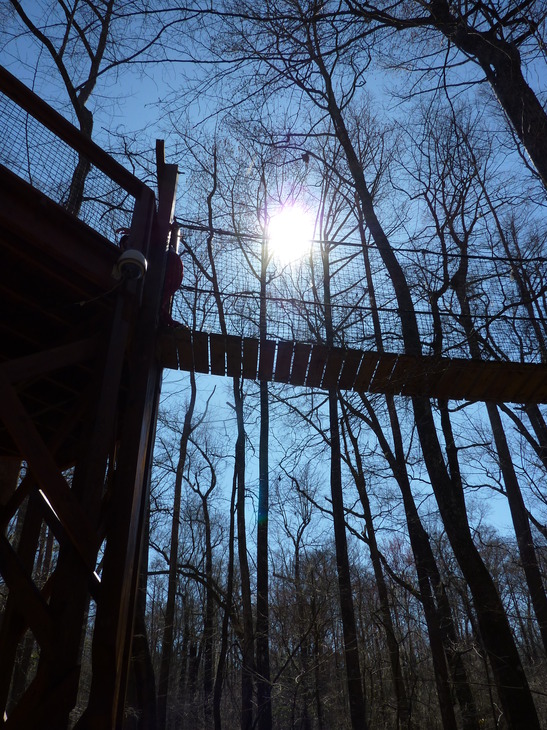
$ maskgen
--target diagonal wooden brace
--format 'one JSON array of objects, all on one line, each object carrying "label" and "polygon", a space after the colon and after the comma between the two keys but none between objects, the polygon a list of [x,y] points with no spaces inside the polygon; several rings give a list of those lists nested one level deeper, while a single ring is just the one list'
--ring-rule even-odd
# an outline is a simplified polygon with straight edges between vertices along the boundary
[{"label": "diagonal wooden brace", "polygon": [[52,629],[52,621],[47,604],[36,586],[22,565],[17,555],[8,541],[4,536],[0,536],[0,570],[10,590],[10,594],[17,605],[17,609],[25,618],[37,641],[44,651],[55,652],[54,635]]},{"label": "diagonal wooden brace", "polygon": [[47,502],[58,518],[74,547],[90,571],[94,572],[97,547],[97,539],[81,506],[76,499],[48,449],[3,371],[0,369],[0,416],[34,475]]}]

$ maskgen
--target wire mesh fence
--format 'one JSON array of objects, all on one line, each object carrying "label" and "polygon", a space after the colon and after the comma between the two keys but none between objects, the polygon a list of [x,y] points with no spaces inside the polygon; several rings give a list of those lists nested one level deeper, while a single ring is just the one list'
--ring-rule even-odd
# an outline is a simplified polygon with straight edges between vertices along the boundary
[{"label": "wire mesh fence", "polygon": [[[330,330],[333,345],[373,351],[383,348],[387,352],[401,353],[405,350],[401,325],[402,316],[392,284],[377,251],[372,247],[366,250],[369,272],[368,278],[363,248],[350,244],[328,245],[314,241],[307,256],[288,264],[271,259],[267,269],[265,304],[267,315],[266,333],[268,338],[312,343],[329,341]],[[413,308],[424,355],[529,362],[545,361],[545,339],[547,335],[547,315],[542,287],[525,301],[512,275],[515,263],[503,258],[475,256],[470,261],[463,305],[453,285],[436,292],[431,287],[431,271],[443,265],[437,259],[424,262],[423,252],[398,252],[412,293]],[[206,251],[205,236],[192,233],[185,240],[185,278],[177,304],[176,317],[189,328],[220,334],[224,324],[227,333],[256,338],[260,336],[260,240],[249,238],[240,246],[232,238],[216,235],[210,254]],[[538,258],[533,265],[542,269],[536,280],[547,278],[547,261]],[[449,265],[448,278],[457,270],[459,261],[456,257]],[[212,281],[216,278],[218,294]]]},{"label": "wire mesh fence", "polygon": [[115,242],[119,229],[130,227],[135,200],[131,195],[83,155],[79,153],[7,96],[0,92],[0,163],[81,220],[110,241]]}]

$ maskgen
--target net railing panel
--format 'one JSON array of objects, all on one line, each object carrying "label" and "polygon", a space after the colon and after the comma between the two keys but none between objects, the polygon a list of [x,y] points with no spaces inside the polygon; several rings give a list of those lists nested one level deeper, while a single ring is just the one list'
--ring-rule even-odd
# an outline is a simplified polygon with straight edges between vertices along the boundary
[{"label": "net railing panel", "polygon": [[79,153],[7,96],[0,91],[0,163],[67,210],[110,241],[116,242],[119,230],[129,228],[135,204],[135,198],[83,155]]},{"label": "net railing panel", "polygon": [[[325,302],[322,244],[315,242],[307,256],[289,265],[283,265],[272,260],[267,271],[266,300],[267,319],[266,334],[268,338],[313,343],[326,343],[329,317],[332,323],[333,345],[372,351],[382,348],[387,352],[401,353],[405,351],[401,327],[401,315],[393,287],[377,252],[371,247],[368,252],[374,291],[368,289],[362,249],[342,244],[332,247],[329,254],[330,307]],[[409,282],[423,354],[465,358],[475,357],[478,347],[480,359],[522,362],[545,362],[545,340],[547,336],[547,314],[542,289],[525,302],[511,274],[513,264],[502,258],[476,257],[470,261],[466,291],[469,312],[463,311],[455,291],[450,287],[432,303],[433,294],[427,283],[422,252],[399,254]],[[260,282],[248,262],[259,262],[260,242],[248,242],[245,253],[232,239],[216,238],[213,256],[222,312],[228,334],[259,338]],[[188,328],[222,334],[219,306],[210,277],[211,272],[199,238],[193,235],[186,240],[185,277],[174,315]],[[534,264],[542,269],[538,281],[547,276],[547,262],[539,259]],[[459,262],[455,259],[450,265],[455,270]],[[470,348],[470,340],[474,341],[475,349]],[[187,252],[192,245],[193,256]],[[194,263],[200,259],[201,268]]]}]

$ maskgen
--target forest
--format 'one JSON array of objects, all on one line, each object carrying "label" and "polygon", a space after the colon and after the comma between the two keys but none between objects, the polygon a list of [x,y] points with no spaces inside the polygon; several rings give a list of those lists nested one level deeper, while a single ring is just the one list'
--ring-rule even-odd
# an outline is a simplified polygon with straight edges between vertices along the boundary
[{"label": "forest", "polygon": [[[426,0],[362,2],[358,0],[195,0],[182,5],[162,0],[8,0],[0,27],[0,62],[144,181],[153,184],[154,139],[164,139],[167,156],[180,169],[176,218],[185,277],[173,303],[173,325],[203,331],[389,353],[522,363],[547,361],[547,142],[546,3],[539,0]],[[313,388],[188,373],[165,373],[157,431],[148,520],[148,562],[142,572],[126,719],[127,729],[387,730],[533,730],[547,727],[547,415],[542,405]],[[36,569],[44,583],[55,567],[57,541],[44,525]],[[13,700],[21,693],[37,659],[31,643],[21,649]],[[83,674],[91,647],[82,645]]]}]

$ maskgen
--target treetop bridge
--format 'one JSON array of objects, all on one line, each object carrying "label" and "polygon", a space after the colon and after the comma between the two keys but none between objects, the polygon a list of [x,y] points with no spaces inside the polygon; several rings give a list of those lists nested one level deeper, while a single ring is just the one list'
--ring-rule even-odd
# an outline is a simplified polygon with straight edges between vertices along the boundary
[{"label": "treetop bridge", "polygon": [[[2,251],[2,348],[0,364],[0,573],[8,590],[0,633],[0,700],[5,728],[35,728],[48,716],[48,728],[66,728],[79,692],[82,637],[91,600],[94,605],[92,676],[76,728],[119,727],[136,660],[131,654],[140,560],[145,547],[144,530],[152,450],[162,368],[168,368],[320,388],[429,397],[537,403],[547,403],[547,367],[544,363],[543,284],[534,300],[520,302],[510,276],[519,262],[486,254],[470,260],[475,291],[473,321],[481,348],[481,359],[468,358],[465,326],[449,289],[439,299],[435,317],[427,307],[428,287],[436,277],[435,252],[403,250],[416,304],[416,316],[424,344],[422,355],[404,353],[393,293],[371,247],[369,254],[375,280],[375,300],[364,278],[363,246],[329,243],[332,338],[327,338],[321,280],[314,277],[326,247],[320,243],[298,269],[273,264],[267,292],[268,330],[260,332],[257,313],[260,302],[258,284],[243,264],[246,242],[226,231],[215,231],[218,290],[200,280],[197,257],[204,226],[186,222],[186,271],[173,316],[182,323],[174,326],[166,312],[173,292],[165,287],[165,270],[176,255],[172,223],[177,179],[177,166],[166,164],[161,143],[157,148],[157,193],[105,153],[4,70],[0,69],[0,243]],[[57,562],[52,578],[41,584],[35,564],[41,528],[46,523],[56,540]],[[14,672],[18,650],[29,635],[40,650],[31,685],[22,685]],[[123,246],[144,256],[149,265],[143,278],[120,271],[120,230],[126,237]],[[533,276],[544,281],[546,260],[537,257]],[[224,308],[225,333],[218,318],[218,300]]]}]

